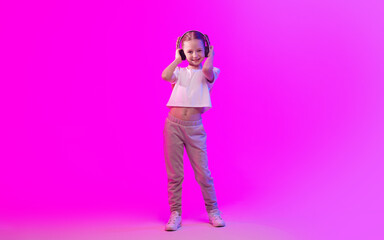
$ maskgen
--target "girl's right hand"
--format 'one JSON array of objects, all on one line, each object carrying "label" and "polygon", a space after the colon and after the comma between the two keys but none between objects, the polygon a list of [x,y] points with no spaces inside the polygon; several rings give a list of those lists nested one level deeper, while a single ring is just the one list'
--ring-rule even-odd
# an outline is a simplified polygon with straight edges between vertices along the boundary
[{"label": "girl's right hand", "polygon": [[[175,60],[178,64],[181,63],[182,63],[182,59],[179,52],[180,49],[178,45],[176,45],[176,47]],[[180,37],[178,37],[176,44],[178,43]]]}]

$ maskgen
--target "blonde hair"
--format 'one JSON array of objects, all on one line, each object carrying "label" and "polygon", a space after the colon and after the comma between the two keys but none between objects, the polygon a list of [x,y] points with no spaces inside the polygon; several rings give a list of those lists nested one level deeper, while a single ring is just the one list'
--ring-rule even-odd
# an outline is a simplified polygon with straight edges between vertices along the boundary
[{"label": "blonde hair", "polygon": [[198,39],[201,40],[204,46],[204,50],[205,50],[207,43],[206,45],[206,41],[204,35],[199,32],[195,31],[191,31],[191,32],[186,33],[181,40],[181,46],[183,49],[183,45],[185,41],[189,41],[194,39]]}]

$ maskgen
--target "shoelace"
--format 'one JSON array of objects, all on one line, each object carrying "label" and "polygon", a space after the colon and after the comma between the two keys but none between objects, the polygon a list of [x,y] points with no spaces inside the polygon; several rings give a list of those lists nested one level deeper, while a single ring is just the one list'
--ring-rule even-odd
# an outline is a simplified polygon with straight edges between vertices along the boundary
[{"label": "shoelace", "polygon": [[171,222],[174,224],[176,220],[177,216],[177,214],[172,214],[168,222],[169,225]]},{"label": "shoelace", "polygon": [[217,214],[213,214],[211,215],[216,221],[217,219],[222,220],[221,216]]}]

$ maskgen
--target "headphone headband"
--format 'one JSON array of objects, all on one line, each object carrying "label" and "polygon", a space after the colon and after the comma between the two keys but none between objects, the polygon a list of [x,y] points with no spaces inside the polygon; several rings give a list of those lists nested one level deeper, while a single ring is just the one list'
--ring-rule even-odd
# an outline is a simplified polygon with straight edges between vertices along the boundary
[{"label": "headphone headband", "polygon": [[177,45],[178,48],[180,48],[180,44],[183,38],[187,33],[192,32],[197,32],[203,35],[203,36],[205,40],[204,47],[205,47],[206,44],[205,43],[207,43],[207,47],[206,50],[207,48],[209,52],[210,43],[207,35],[204,34],[199,31],[195,30],[191,30],[186,32],[180,37],[182,38],[179,38]]}]

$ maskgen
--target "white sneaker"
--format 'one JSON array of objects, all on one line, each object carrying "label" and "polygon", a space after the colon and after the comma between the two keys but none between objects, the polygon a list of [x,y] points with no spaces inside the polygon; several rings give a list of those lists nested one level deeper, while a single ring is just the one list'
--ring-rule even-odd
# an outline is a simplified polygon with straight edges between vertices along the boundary
[{"label": "white sneaker", "polygon": [[208,213],[209,219],[209,223],[213,225],[215,227],[223,227],[225,226],[225,222],[224,221],[221,217],[220,215],[221,213],[218,209],[214,209],[216,210],[213,210]]},{"label": "white sneaker", "polygon": [[168,222],[165,226],[165,230],[168,231],[174,231],[179,230],[177,229],[181,227],[181,217],[178,211],[173,211],[171,214]]}]

